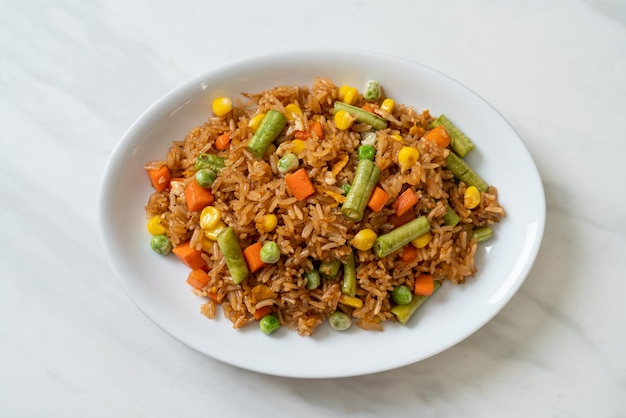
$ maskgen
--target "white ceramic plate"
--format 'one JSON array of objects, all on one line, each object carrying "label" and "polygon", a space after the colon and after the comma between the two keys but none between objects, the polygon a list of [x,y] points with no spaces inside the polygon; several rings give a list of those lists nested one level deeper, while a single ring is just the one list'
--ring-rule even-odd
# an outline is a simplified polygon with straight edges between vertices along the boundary
[{"label": "white ceramic plate", "polygon": [[[354,376],[392,369],[428,358],[458,343],[476,331],[497,314],[516,292],[526,277],[539,249],[545,222],[545,202],[542,184],[533,161],[519,136],[497,111],[469,89],[440,73],[421,65],[384,55],[343,50],[330,52],[312,51],[278,54],[244,60],[211,70],[179,86],[141,115],[116,146],[106,166],[100,193],[100,217],[102,237],[112,266],[129,298],[158,326],[185,344],[216,359],[246,369],[274,375],[307,378]],[[476,148],[466,159],[490,183],[498,186],[500,201],[508,213],[504,222],[496,226],[494,238],[481,247],[477,256],[478,275],[463,286],[446,285],[424,305],[408,325],[386,324],[384,332],[366,332],[355,326],[342,334],[323,324],[312,337],[301,337],[293,330],[282,329],[271,336],[264,335],[253,325],[236,331],[221,313],[212,321],[198,313],[202,300],[193,294],[185,281],[188,271],[174,256],[160,257],[149,249],[144,207],[152,190],[143,167],[147,161],[163,158],[172,141],[182,139],[189,130],[204,121],[210,113],[211,98],[224,95],[234,97],[243,92],[256,92],[278,85],[292,84],[311,85],[315,76],[329,77],[338,84],[348,84],[361,88],[366,80],[375,79],[381,81],[387,95],[398,102],[413,105],[418,111],[427,107],[434,116],[444,112],[475,142]]]}]

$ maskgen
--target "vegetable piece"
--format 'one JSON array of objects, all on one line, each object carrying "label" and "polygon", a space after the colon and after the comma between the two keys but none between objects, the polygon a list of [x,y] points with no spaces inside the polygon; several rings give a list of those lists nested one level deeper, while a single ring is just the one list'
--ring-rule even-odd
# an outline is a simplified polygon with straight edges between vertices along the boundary
[{"label": "vegetable piece", "polygon": [[312,183],[309,178],[305,168],[300,168],[300,169],[290,174],[285,177],[286,184],[293,195],[297,200],[302,201],[307,199],[307,198],[315,193],[315,189]]},{"label": "vegetable piece", "polygon": [[280,328],[281,324],[277,317],[273,314],[267,314],[260,319],[259,323],[259,327],[262,332],[267,335],[271,334]]},{"label": "vegetable piece", "polygon": [[429,232],[411,241],[411,244],[416,248],[424,248],[431,241],[433,237],[431,233]]},{"label": "vegetable piece", "polygon": [[345,195],[347,195],[351,189],[351,184],[347,183],[346,183],[342,185],[341,188],[343,191]]},{"label": "vegetable piece", "polygon": [[349,329],[352,324],[352,320],[349,315],[343,312],[339,311],[335,311],[328,317],[331,328],[338,331],[343,331]]},{"label": "vegetable piece", "polygon": [[212,170],[216,173],[219,173],[225,166],[225,158],[212,154],[202,153],[197,156],[194,166],[195,170],[205,169],[207,168]]},{"label": "vegetable piece", "polygon": [[340,100],[345,103],[351,105],[355,102],[358,96],[358,90],[351,86],[344,85],[339,88],[338,95]]},{"label": "vegetable piece", "polygon": [[395,108],[395,102],[393,99],[387,98],[381,103],[380,109],[388,113],[392,113]]},{"label": "vegetable piece", "polygon": [[[403,137],[401,135],[397,134],[393,134],[389,135],[391,139],[395,140],[393,141],[401,142],[403,141]],[[419,158],[419,154],[418,152],[418,156]]]},{"label": "vegetable piece", "polygon": [[[429,297],[425,296],[414,295],[409,303],[405,305],[397,305],[390,310],[395,315],[397,320],[402,324],[406,324],[413,315],[423,304]],[[435,285],[435,291],[440,287],[440,283],[438,281]]]},{"label": "vegetable piece", "polygon": [[484,227],[473,229],[472,236],[472,238],[474,238],[479,242],[483,242],[489,239],[493,236],[493,231],[491,227],[487,226]]},{"label": "vegetable piece", "polygon": [[279,261],[281,255],[280,248],[276,242],[272,241],[267,241],[262,245],[260,252],[260,257],[263,263],[269,264],[273,264]]},{"label": "vegetable piece", "polygon": [[461,157],[463,157],[469,153],[475,146],[473,142],[457,127],[443,114],[431,122],[431,126],[435,127],[440,125],[444,127],[449,135],[450,139],[450,148]]},{"label": "vegetable piece", "polygon": [[190,241],[186,241],[173,248],[172,251],[180,260],[184,264],[193,270],[193,269],[197,269],[207,266],[202,256],[202,250],[197,250],[190,245]]},{"label": "vegetable piece", "polygon": [[201,169],[196,172],[195,177],[196,182],[203,188],[210,188],[217,177],[217,175],[212,169],[204,168],[206,169]]},{"label": "vegetable piece", "polygon": [[377,141],[377,137],[375,132],[371,131],[366,131],[368,132],[363,133],[361,137],[361,144],[364,145],[368,145],[373,146],[375,145]]},{"label": "vegetable piece", "polygon": [[451,226],[455,226],[460,222],[460,218],[453,208],[448,205],[446,210],[446,214],[443,217],[444,223],[447,225]]},{"label": "vegetable piece", "polygon": [[147,228],[148,232],[152,235],[162,235],[166,232],[165,228],[161,225],[160,220],[161,222],[161,218],[158,214],[150,218],[147,224]]},{"label": "vegetable piece", "polygon": [[279,160],[277,164],[278,171],[282,174],[285,174],[290,171],[297,169],[299,165],[299,161],[297,157],[294,153],[287,153],[281,158]]},{"label": "vegetable piece", "polygon": [[383,208],[385,204],[389,197],[389,195],[386,191],[379,187],[375,187],[367,204],[370,209],[375,212],[380,212]]},{"label": "vegetable piece", "polygon": [[403,250],[400,257],[403,262],[408,263],[413,262],[417,256],[417,250],[415,246],[411,245],[406,245],[403,249]]},{"label": "vegetable piece", "polygon": [[392,300],[398,305],[406,305],[411,302],[413,296],[413,292],[405,285],[401,285],[394,288],[392,292]]},{"label": "vegetable piece", "polygon": [[152,250],[159,254],[164,255],[169,254],[172,250],[172,245],[169,239],[166,235],[160,234],[152,237],[150,241],[150,246]]},{"label": "vegetable piece", "polygon": [[278,223],[278,219],[276,215],[272,214],[268,214],[261,217],[260,221],[257,226],[257,227],[260,231],[261,232],[272,232],[276,228]]},{"label": "vegetable piece", "polygon": [[151,181],[152,185],[155,189],[159,193],[166,189],[169,184],[171,179],[171,175],[167,166],[164,164],[157,169],[148,169],[147,172]]},{"label": "vegetable piece", "polygon": [[212,103],[212,110],[215,115],[220,117],[225,115],[229,113],[232,109],[232,100],[227,97],[217,97]]},{"label": "vegetable piece", "polygon": [[213,206],[206,206],[201,212],[199,222],[200,227],[205,230],[209,230],[217,226],[221,219],[221,211]]},{"label": "vegetable piece", "polygon": [[388,122],[384,119],[375,114],[365,111],[359,108],[337,100],[334,104],[333,113],[335,114],[341,110],[343,110],[347,112],[359,122],[367,124],[378,130],[387,128]]},{"label": "vegetable piece", "polygon": [[259,241],[243,249],[243,255],[246,263],[251,274],[259,270],[266,266],[266,263],[262,260],[261,253],[262,245]]},{"label": "vegetable piece", "polygon": [[220,150],[224,150],[228,148],[231,139],[230,136],[231,132],[225,132],[217,137],[215,143],[215,145],[216,149]]},{"label": "vegetable piece", "polygon": [[217,241],[217,237],[227,226],[224,222],[220,220],[215,226],[209,229],[205,229],[204,232],[206,238],[212,241]]},{"label": "vegetable piece", "polygon": [[396,228],[397,228],[415,219],[416,217],[414,211],[407,211],[406,213],[401,216],[396,215],[398,214],[393,214],[389,215],[388,220],[388,222],[392,224]]},{"label": "vegetable piece", "polygon": [[200,269],[193,269],[189,274],[186,281],[188,284],[198,290],[202,290],[210,281],[210,277],[204,270]]},{"label": "vegetable piece", "polygon": [[339,110],[334,114],[334,118],[335,126],[340,130],[345,130],[349,129],[352,125],[354,121],[353,117],[348,111],[344,110]]},{"label": "vegetable piece", "polygon": [[377,234],[371,229],[362,229],[355,235],[351,242],[351,245],[358,250],[365,251],[369,250],[372,248],[377,237]]},{"label": "vegetable piece", "polygon": [[285,115],[284,115],[288,122],[289,121],[293,121],[295,120],[303,114],[301,109],[298,104],[294,103],[292,103],[285,106]]},{"label": "vegetable piece", "polygon": [[379,236],[376,240],[373,248],[376,255],[381,258],[386,256],[401,248],[413,240],[429,232],[430,232],[430,224],[428,220],[425,216],[421,216],[383,235]]},{"label": "vegetable piece", "polygon": [[410,169],[418,161],[419,157],[419,151],[413,147],[406,146],[401,148],[398,154],[398,164],[403,171]]},{"label": "vegetable piece", "polygon": [[448,133],[445,128],[441,125],[437,125],[432,129],[425,134],[423,138],[440,147],[444,148],[450,145],[451,139]]},{"label": "vegetable piece", "polygon": [[316,289],[321,284],[321,280],[320,273],[316,270],[312,270],[310,271],[305,273],[304,275],[307,280],[306,287],[310,290]]},{"label": "vegetable piece", "polygon": [[371,102],[375,102],[379,100],[382,94],[381,86],[379,82],[375,80],[369,80],[365,83],[363,95],[366,101]]},{"label": "vegetable piece", "polygon": [[233,227],[226,227],[217,237],[217,242],[219,247],[222,252],[233,281],[236,285],[242,283],[248,276],[249,270],[240,245],[238,237]]},{"label": "vegetable piece", "polygon": [[309,130],[311,133],[315,133],[318,139],[324,139],[324,133],[322,124],[318,121],[314,121],[309,123]]},{"label": "vegetable piece", "polygon": [[306,145],[304,141],[304,140],[299,139],[295,139],[291,141],[292,145],[292,153],[296,155],[298,155],[303,151],[306,149]]},{"label": "vegetable piece", "polygon": [[269,110],[262,119],[258,128],[250,140],[248,141],[247,148],[252,154],[258,158],[262,158],[270,144],[278,137],[286,125],[287,121],[283,114],[275,110]]},{"label": "vegetable piece", "polygon": [[265,316],[271,313],[272,311],[272,307],[268,305],[259,308],[254,311],[253,316],[256,320],[260,320]]},{"label": "vegetable piece", "polygon": [[371,145],[361,145],[358,149],[358,160],[364,159],[368,159],[374,161],[376,153],[376,149]]},{"label": "vegetable piece", "polygon": [[265,113],[259,113],[252,117],[248,123],[248,127],[254,132],[257,130],[261,122],[265,115]]},{"label": "vegetable piece", "polygon": [[363,302],[361,299],[344,294],[342,294],[339,299],[339,303],[358,309],[362,307],[363,306]]},{"label": "vegetable piece", "polygon": [[200,211],[205,207],[212,204],[214,202],[214,198],[210,190],[206,189],[201,186],[195,181],[190,181],[185,188],[184,193],[187,205],[190,212]]},{"label": "vegetable piece", "polygon": [[356,286],[357,282],[356,271],[356,265],[354,252],[350,252],[343,267],[343,274],[342,293],[346,295],[354,297],[356,293]]},{"label": "vegetable piece", "polygon": [[395,210],[396,215],[401,216],[407,212],[417,204],[419,200],[417,194],[410,188],[408,188],[392,203],[391,208]]},{"label": "vegetable piece", "polygon": [[465,190],[464,197],[464,207],[468,209],[474,209],[480,204],[481,200],[481,194],[475,186],[470,186]]},{"label": "vegetable piece", "polygon": [[482,192],[487,190],[489,186],[474,170],[470,168],[465,161],[453,152],[450,152],[446,158],[446,167],[453,173],[454,177],[463,182],[468,186],[475,186],[478,190]]},{"label": "vegetable piece", "polygon": [[357,165],[352,186],[341,209],[342,213],[349,219],[356,222],[361,220],[370,197],[378,181],[380,174],[380,169],[370,160],[360,160]]},{"label": "vegetable piece", "polygon": [[434,289],[434,284],[433,275],[429,274],[422,273],[417,276],[415,280],[414,291],[415,295],[425,296],[429,296],[433,293]]},{"label": "vegetable piece", "polygon": [[338,276],[342,264],[338,259],[334,259],[331,261],[326,261],[321,263],[319,267],[319,274],[324,278],[330,280],[337,280]]}]

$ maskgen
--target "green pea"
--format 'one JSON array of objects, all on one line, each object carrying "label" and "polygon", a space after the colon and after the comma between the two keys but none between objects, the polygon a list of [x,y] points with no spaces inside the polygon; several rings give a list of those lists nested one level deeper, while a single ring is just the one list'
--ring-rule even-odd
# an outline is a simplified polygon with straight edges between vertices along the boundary
[{"label": "green pea", "polygon": [[281,158],[279,160],[277,164],[278,171],[282,174],[284,174],[295,169],[299,166],[299,161],[296,155],[292,153],[287,153]]},{"label": "green pea", "polygon": [[265,263],[272,264],[278,262],[281,254],[280,249],[277,243],[273,241],[266,241],[263,245],[260,251],[260,256],[261,260]]},{"label": "green pea", "polygon": [[347,183],[346,183],[341,186],[341,187],[344,192],[344,193],[346,196],[349,192],[351,188],[351,184]]},{"label": "green pea", "polygon": [[393,289],[392,294],[392,298],[395,303],[399,305],[405,305],[411,302],[413,295],[412,291],[405,285],[400,285]]},{"label": "green pea", "polygon": [[376,153],[376,149],[373,146],[369,145],[361,145],[358,149],[358,160],[362,160],[365,159],[369,160],[374,161]]},{"label": "green pea", "polygon": [[259,328],[264,334],[269,335],[279,329],[281,325],[280,322],[276,316],[272,314],[266,314],[259,322]]},{"label": "green pea", "polygon": [[307,280],[306,287],[310,290],[316,289],[320,285],[321,281],[320,273],[316,270],[311,270],[313,271],[308,272],[304,275]]},{"label": "green pea", "polygon": [[172,245],[170,241],[167,236],[163,235],[156,235],[151,238],[150,242],[150,246],[152,250],[153,250],[157,253],[162,255],[166,255],[170,253],[172,249]]},{"label": "green pea", "polygon": [[195,177],[196,181],[201,187],[206,188],[211,187],[217,176],[217,175],[213,170],[205,168],[206,169],[201,169],[196,172]]},{"label": "green pea", "polygon": [[370,80],[365,83],[363,97],[364,95],[365,100],[372,102],[378,101],[380,99],[382,92],[381,86],[379,82],[375,80]]},{"label": "green pea", "polygon": [[347,330],[351,326],[352,322],[351,318],[343,312],[339,311],[335,311],[334,313],[329,316],[329,323],[332,328],[336,330],[341,331]]}]

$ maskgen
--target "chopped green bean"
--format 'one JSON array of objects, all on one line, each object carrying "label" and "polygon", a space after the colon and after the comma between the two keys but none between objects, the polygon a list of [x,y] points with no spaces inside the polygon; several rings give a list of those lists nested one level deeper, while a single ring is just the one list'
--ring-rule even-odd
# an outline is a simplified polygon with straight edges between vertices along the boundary
[{"label": "chopped green bean", "polygon": [[345,265],[344,263],[343,274],[342,293],[343,293],[349,296],[354,297],[356,293],[356,286],[357,282],[356,271],[356,267],[355,256],[353,251],[351,251],[347,258]]},{"label": "chopped green bean", "polygon": [[479,191],[483,192],[487,190],[489,186],[463,159],[453,152],[451,151],[446,158],[446,167],[453,173],[454,177],[463,182],[468,186],[475,186]]},{"label": "chopped green bean", "polygon": [[321,278],[319,272],[316,270],[312,270],[308,272],[304,274],[304,275],[307,280],[306,287],[310,290],[316,289],[321,283]]},{"label": "chopped green bean", "polygon": [[233,281],[236,284],[240,284],[247,278],[249,271],[240,244],[239,239],[233,227],[227,227],[217,235],[217,242],[219,247],[222,252]]},{"label": "chopped green bean", "polygon": [[225,166],[225,158],[212,154],[203,153],[199,154],[194,165],[194,169],[197,170],[205,169],[207,168],[212,170],[216,173],[219,173]]},{"label": "chopped green bean", "polygon": [[267,335],[271,334],[280,328],[281,324],[277,317],[273,314],[268,314],[262,317],[259,323],[259,327],[262,332]]},{"label": "chopped green bean", "polygon": [[460,157],[463,157],[471,151],[475,146],[473,142],[444,115],[442,114],[433,121],[431,122],[430,126],[435,127],[439,125],[442,125],[448,133],[451,141],[450,144],[451,149],[455,151]]},{"label": "chopped green bean", "polygon": [[[411,317],[423,304],[430,296],[413,295],[412,300],[408,304],[404,305],[397,305],[392,308],[391,311],[396,317],[398,321],[402,324],[406,324]],[[439,282],[435,282],[434,286],[434,291],[438,290],[442,284]]]},{"label": "chopped green bean", "polygon": [[247,144],[247,148],[252,154],[258,158],[262,158],[270,144],[278,137],[284,128],[287,122],[283,114],[275,110],[269,110],[262,119],[259,126],[252,137]]},{"label": "chopped green bean", "polygon": [[340,101],[336,101],[334,104],[333,114],[340,110],[344,110],[354,117],[358,122],[367,124],[371,126],[375,129],[386,129],[388,124],[386,120],[373,113],[364,110],[355,106],[350,105]]},{"label": "chopped green bean", "polygon": [[217,175],[213,170],[208,168],[204,168],[197,171],[195,175],[195,179],[198,184],[199,185],[204,188],[210,188],[217,176]]},{"label": "chopped green bean", "polygon": [[277,164],[278,171],[282,174],[285,174],[291,171],[296,169],[299,165],[299,161],[296,155],[292,153],[287,153],[281,158],[279,160]]},{"label": "chopped green bean", "polygon": [[379,82],[375,80],[370,80],[365,83],[364,91],[363,95],[366,101],[375,102],[379,100],[381,96],[382,92],[381,86]]},{"label": "chopped green bean", "polygon": [[260,257],[262,262],[269,264],[273,264],[277,262],[280,258],[281,253],[279,247],[277,243],[273,241],[267,241],[262,245],[260,252]]},{"label": "chopped green bean", "polygon": [[378,237],[374,244],[374,253],[380,258],[384,257],[403,247],[403,246],[429,232],[431,228],[428,220],[425,216],[421,216],[385,234]]},{"label": "chopped green bean", "polygon": [[341,188],[344,192],[344,193],[346,196],[349,192],[351,188],[351,185],[348,183],[346,183],[342,185]]},{"label": "chopped green bean", "polygon": [[352,323],[351,317],[343,312],[339,311],[335,311],[334,313],[329,316],[329,323],[331,327],[335,330],[339,331],[343,331],[349,329]]},{"label": "chopped green bean", "polygon": [[150,245],[151,249],[157,253],[162,255],[166,255],[170,253],[172,249],[172,245],[170,241],[166,235],[154,235],[150,241]]},{"label": "chopped green bean", "polygon": [[472,231],[472,238],[474,238],[479,242],[483,242],[489,239],[493,236],[493,231],[491,227],[487,226],[483,227],[477,228]]},{"label": "chopped green bean", "polygon": [[459,223],[460,219],[460,218],[456,212],[452,207],[448,205],[446,209],[446,213],[443,217],[444,223],[449,226],[455,226]]},{"label": "chopped green bean", "polygon": [[405,285],[401,285],[394,288],[392,292],[392,299],[396,304],[401,305],[406,305],[411,302],[413,296],[413,292]]},{"label": "chopped green bean", "polygon": [[324,279],[334,280],[338,279],[338,275],[342,265],[341,261],[335,259],[331,261],[322,262],[319,267],[319,273]]},{"label": "chopped green bean", "polygon": [[380,174],[380,169],[370,160],[364,159],[359,161],[355,173],[351,189],[347,194],[341,210],[345,217],[353,221],[357,222],[362,219],[368,201],[378,181]]},{"label": "chopped green bean", "polygon": [[376,153],[376,149],[373,146],[369,145],[361,145],[358,149],[358,160],[367,159],[373,161],[374,161]]}]

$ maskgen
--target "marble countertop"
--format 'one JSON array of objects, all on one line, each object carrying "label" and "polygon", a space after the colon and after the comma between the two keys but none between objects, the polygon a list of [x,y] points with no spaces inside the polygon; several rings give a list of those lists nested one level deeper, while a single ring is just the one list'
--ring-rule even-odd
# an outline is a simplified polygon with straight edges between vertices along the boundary
[{"label": "marble countertop", "polygon": [[[626,417],[626,195],[622,186],[624,154],[623,118],[626,113],[626,5],[618,0],[495,1],[479,0],[472,2],[410,1],[318,1],[305,6],[297,2],[116,1],[104,2],[7,0],[0,3],[0,117],[2,124],[0,170],[2,225],[0,279],[0,417],[252,416],[466,417]],[[122,290],[106,260],[98,229],[98,187],[107,157],[123,133],[147,107],[178,84],[214,66],[247,56],[303,48],[365,48],[426,64],[462,82],[495,106],[520,134],[536,162],[546,188],[547,218],[543,245],[528,278],[514,298],[492,321],[458,345],[419,363],[378,374],[339,379],[305,380],[268,376],[232,367],[196,352],[164,333],[139,311]]]}]

